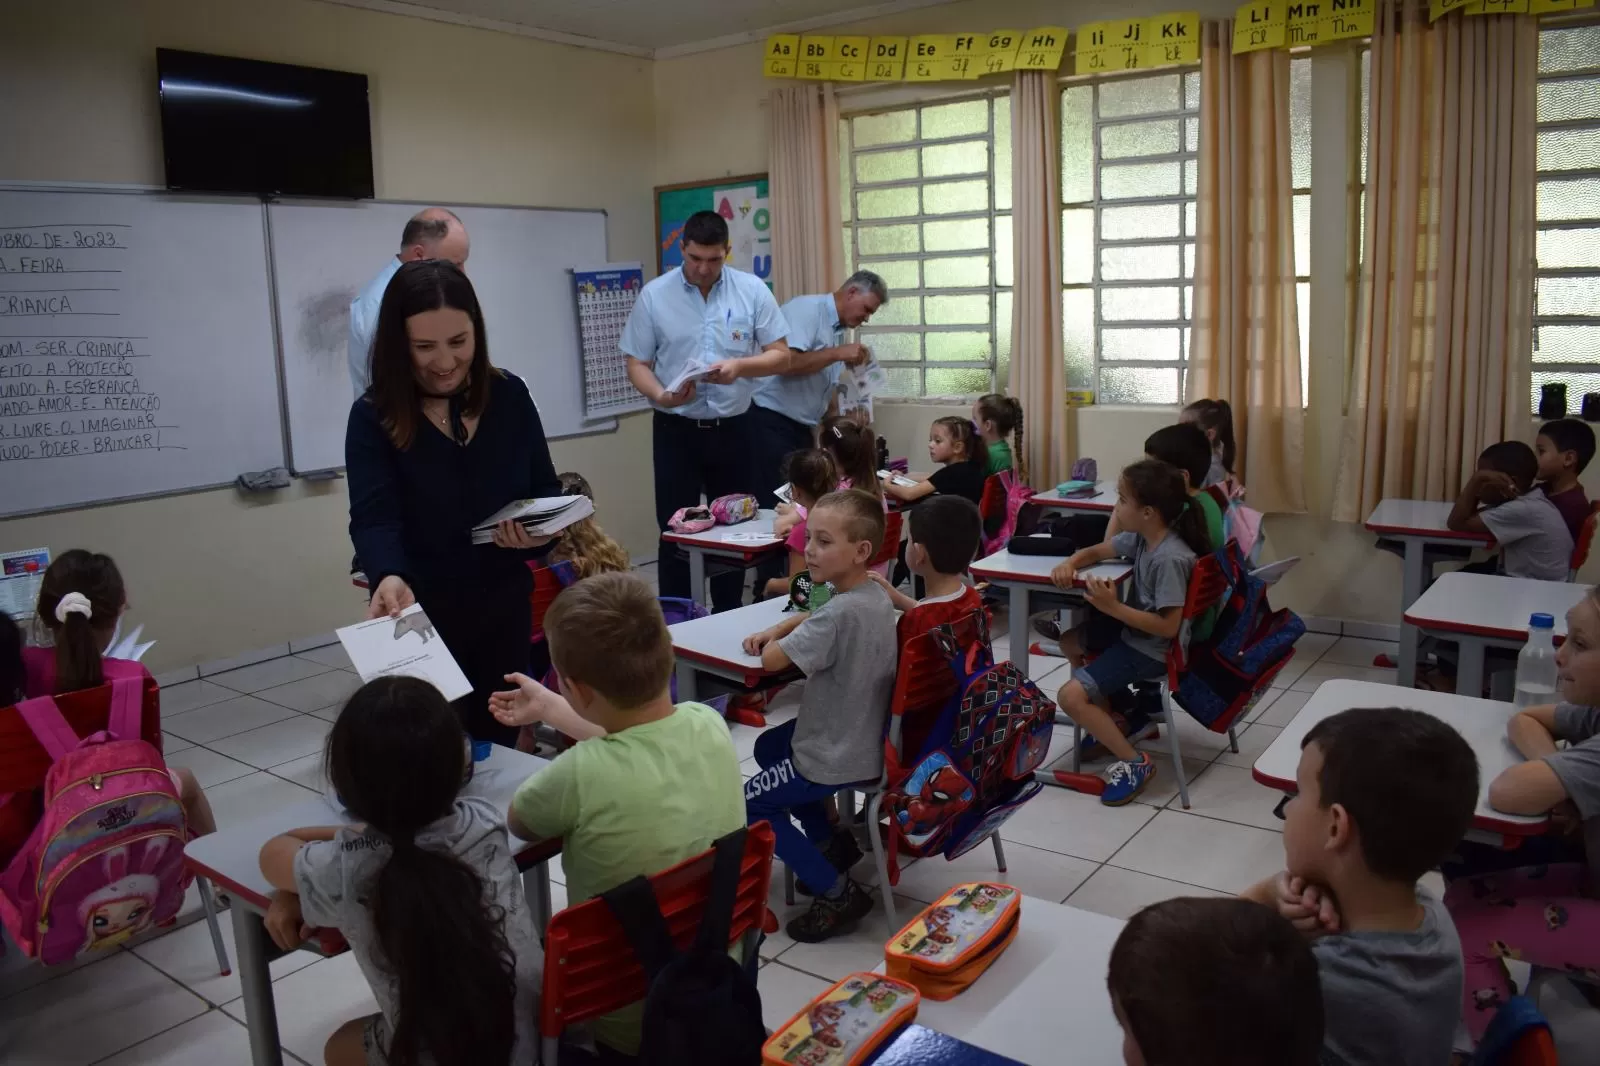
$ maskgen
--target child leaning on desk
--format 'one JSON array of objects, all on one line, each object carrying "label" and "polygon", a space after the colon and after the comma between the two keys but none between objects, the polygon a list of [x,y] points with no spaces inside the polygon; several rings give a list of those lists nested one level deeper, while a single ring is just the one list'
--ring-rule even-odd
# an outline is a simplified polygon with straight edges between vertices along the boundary
[{"label": "child leaning on desk", "polygon": [[[653,589],[633,573],[613,573],[588,578],[562,591],[546,614],[545,628],[560,695],[520,674],[507,677],[517,688],[491,695],[490,710],[503,725],[528,725],[541,720],[579,741],[519,787],[507,817],[512,835],[527,840],[561,838],[568,902],[573,906],[638,876],[650,876],[698,854],[746,823],[737,756],[722,717],[701,703],[673,704],[670,692],[674,661],[671,639]],[[604,1047],[627,1057],[639,1053],[643,1005],[635,1004],[594,1020],[593,1037]]]},{"label": "child leaning on desk", "polygon": [[748,823],[768,821],[774,830],[777,853],[814,897],[810,910],[789,922],[786,930],[795,941],[816,943],[852,929],[872,907],[871,897],[847,872],[862,855],[848,830],[831,827],[823,804],[845,785],[877,782],[882,776],[884,730],[895,680],[897,657],[895,611],[886,590],[869,578],[868,564],[880,547],[886,526],[881,504],[869,494],[855,489],[825,495],[809,513],[805,559],[813,581],[831,583],[834,595],[814,612],[801,613],[745,639],[744,652],[760,656],[764,668],[774,672],[794,666],[807,676],[797,718],[760,735],[753,753],[761,769],[744,786]]},{"label": "child leaning on desk", "polygon": [[805,568],[804,558],[807,514],[819,499],[836,489],[839,478],[834,461],[827,451],[820,449],[806,449],[789,453],[784,462],[784,475],[791,489],[792,502],[779,504],[774,522],[774,535],[784,536],[788,563],[785,576],[768,579],[763,590],[765,597],[788,596],[792,578]]},{"label": "child leaning on desk", "polygon": [[1309,939],[1318,964],[1324,1010],[1323,1066],[1439,1066],[1450,1059],[1463,988],[1462,946],[1445,906],[1416,883],[1454,848],[1471,825],[1479,790],[1477,756],[1458,732],[1440,719],[1412,709],[1351,709],[1319,721],[1305,736],[1296,776],[1297,792],[1286,807],[1283,839],[1287,869],[1244,892],[1244,898],[1276,909]]},{"label": "child leaning on desk", "polygon": [[1564,828],[1587,829],[1586,861],[1560,862],[1459,878],[1451,883],[1444,899],[1460,933],[1466,972],[1462,1011],[1470,1035],[1480,1040],[1495,1008],[1514,994],[1503,959],[1514,958],[1538,967],[1600,977],[1600,844],[1600,600],[1594,588],[1568,612],[1568,637],[1556,653],[1563,703],[1521,710],[1508,725],[1509,740],[1527,760],[1502,772],[1489,786],[1489,804],[1507,813],[1533,815],[1551,813]]},{"label": "child leaning on desk", "polygon": [[[1479,456],[1475,474],[1466,482],[1448,517],[1447,528],[1460,532],[1489,533],[1500,546],[1499,570],[1511,577],[1565,581],[1575,543],[1557,506],[1534,484],[1540,464],[1532,448],[1519,441],[1504,441],[1489,446]],[[1493,560],[1465,568],[1468,572],[1493,573],[1497,568]]]},{"label": "child leaning on desk", "polygon": [[1190,504],[1184,475],[1166,463],[1146,458],[1125,468],[1118,482],[1114,519],[1120,532],[1107,542],[1081,550],[1055,567],[1050,578],[1061,589],[1073,589],[1078,571],[1118,556],[1132,560],[1134,568],[1127,602],[1120,601],[1114,581],[1090,578],[1085,593],[1092,607],[1124,625],[1119,641],[1085,664],[1085,648],[1079,629],[1062,636],[1062,650],[1072,663],[1072,678],[1059,690],[1058,705],[1117,759],[1107,768],[1102,804],[1125,805],[1143,790],[1155,773],[1155,763],[1131,742],[1153,724],[1133,710],[1128,717],[1129,735],[1125,735],[1110,714],[1109,698],[1137,682],[1163,677],[1167,650],[1180,633],[1182,612],[1197,556],[1212,551],[1199,508]]},{"label": "child leaning on desk", "polygon": [[275,889],[265,924],[274,942],[285,951],[295,949],[317,928],[337,928],[346,939],[381,1009],[379,1014],[346,1022],[326,1042],[327,1066],[358,1066],[426,1062],[444,1066],[534,1064],[538,1054],[535,1009],[540,987],[542,954],[500,811],[483,799],[460,794],[474,768],[465,734],[453,708],[431,684],[414,678],[384,677],[365,684],[343,707],[328,736],[325,759],[329,784],[356,824],[296,829],[268,840],[259,854],[262,873]]}]

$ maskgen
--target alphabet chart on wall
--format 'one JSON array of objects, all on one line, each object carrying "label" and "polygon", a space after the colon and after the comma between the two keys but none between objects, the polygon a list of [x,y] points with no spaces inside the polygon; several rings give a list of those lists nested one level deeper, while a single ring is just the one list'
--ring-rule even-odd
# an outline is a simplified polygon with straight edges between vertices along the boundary
[{"label": "alphabet chart on wall", "polygon": [[625,359],[619,348],[621,334],[643,284],[642,264],[621,263],[587,268],[574,268],[572,273],[577,308],[583,376],[585,419],[605,418],[647,408],[648,403],[627,378]]}]

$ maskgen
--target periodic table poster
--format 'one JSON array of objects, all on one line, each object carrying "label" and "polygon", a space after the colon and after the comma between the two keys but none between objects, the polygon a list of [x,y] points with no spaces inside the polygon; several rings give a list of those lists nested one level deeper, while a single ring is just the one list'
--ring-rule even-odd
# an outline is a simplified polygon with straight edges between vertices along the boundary
[{"label": "periodic table poster", "polygon": [[769,184],[765,173],[661,187],[655,190],[658,249],[658,274],[682,265],[680,244],[684,223],[692,213],[704,210],[715,211],[727,221],[731,248],[727,264],[756,275],[771,288],[773,284],[773,267]]},{"label": "periodic table poster", "polygon": [[578,318],[583,376],[585,419],[599,419],[648,408],[647,402],[627,378],[625,359],[619,348],[621,334],[643,284],[642,263],[619,263],[590,268],[574,268],[573,275]]}]

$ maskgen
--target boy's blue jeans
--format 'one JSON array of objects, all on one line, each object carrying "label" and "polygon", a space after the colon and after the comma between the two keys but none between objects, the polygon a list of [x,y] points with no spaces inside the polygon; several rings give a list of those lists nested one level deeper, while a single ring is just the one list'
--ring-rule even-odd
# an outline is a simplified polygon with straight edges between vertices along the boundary
[{"label": "boy's blue jeans", "polygon": [[[817,784],[805,779],[793,764],[791,746],[795,724],[793,720],[764,733],[756,740],[754,755],[761,770],[744,784],[748,825],[767,820],[774,831],[776,853],[818,897],[831,891],[840,875],[820,849],[830,841],[833,832],[822,802],[835,794],[841,786]],[[792,819],[800,821],[798,830]]]}]

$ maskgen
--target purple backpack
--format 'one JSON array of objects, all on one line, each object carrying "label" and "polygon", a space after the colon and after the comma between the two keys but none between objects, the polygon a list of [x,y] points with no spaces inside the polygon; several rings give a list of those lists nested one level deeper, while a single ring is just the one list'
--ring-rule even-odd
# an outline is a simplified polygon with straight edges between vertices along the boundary
[{"label": "purple backpack", "polygon": [[143,681],[134,677],[112,680],[109,730],[79,739],[50,696],[26,701],[16,709],[53,761],[44,784],[44,815],[0,877],[0,920],[24,953],[52,965],[66,962],[91,949],[113,948],[178,914],[188,882],[183,861],[188,827],[176,788],[157,749],[139,737]]}]

